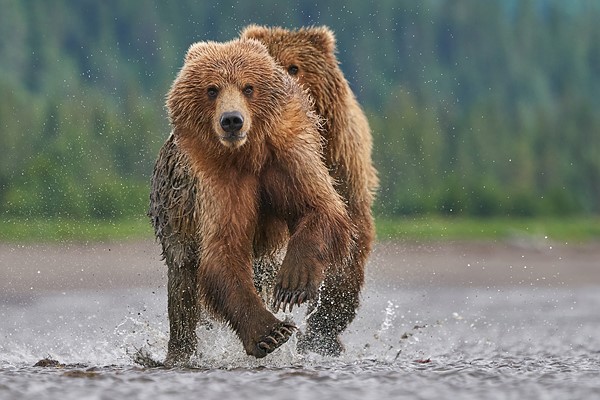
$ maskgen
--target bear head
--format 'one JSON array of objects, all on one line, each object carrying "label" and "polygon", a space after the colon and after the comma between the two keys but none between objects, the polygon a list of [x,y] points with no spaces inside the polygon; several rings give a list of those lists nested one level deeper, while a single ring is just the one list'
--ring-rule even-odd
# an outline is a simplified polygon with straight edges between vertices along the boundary
[{"label": "bear head", "polygon": [[189,147],[201,148],[220,147],[218,152],[223,151],[223,147],[233,150],[238,149],[248,142],[264,140],[260,136],[269,131],[267,125],[278,118],[274,115],[284,101],[286,90],[286,78],[264,45],[258,41],[249,39],[241,39],[224,43],[210,42],[201,42],[193,44],[187,52],[184,63],[167,96],[167,108],[170,121],[174,128],[175,135],[182,137],[189,143],[194,142]]},{"label": "bear head", "polygon": [[325,26],[304,28],[296,30],[290,30],[279,27],[267,27],[256,25],[250,25],[242,30],[240,37],[258,40],[265,44],[270,53],[289,75],[296,78],[301,85],[307,89],[314,100],[316,111],[319,115],[327,117],[331,110],[331,106],[344,99],[347,94],[347,87],[336,56],[336,41],[333,32]]}]

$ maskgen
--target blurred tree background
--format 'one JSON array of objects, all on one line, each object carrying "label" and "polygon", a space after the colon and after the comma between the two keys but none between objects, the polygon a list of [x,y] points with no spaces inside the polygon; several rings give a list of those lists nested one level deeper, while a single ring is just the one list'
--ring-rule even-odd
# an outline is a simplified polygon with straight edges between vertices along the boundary
[{"label": "blurred tree background", "polygon": [[375,139],[374,157],[382,179],[376,213],[385,216],[428,214],[480,216],[518,216],[596,214],[600,213],[600,4],[597,0],[413,0],[286,2],[276,0],[204,2],[196,1],[0,0],[0,215],[15,217],[50,217],[111,219],[144,216],[148,201],[149,179],[156,153],[169,132],[163,98],[180,67],[187,47],[198,40],[230,40],[248,23],[293,27],[327,24],[336,32],[341,66],[370,119]]}]

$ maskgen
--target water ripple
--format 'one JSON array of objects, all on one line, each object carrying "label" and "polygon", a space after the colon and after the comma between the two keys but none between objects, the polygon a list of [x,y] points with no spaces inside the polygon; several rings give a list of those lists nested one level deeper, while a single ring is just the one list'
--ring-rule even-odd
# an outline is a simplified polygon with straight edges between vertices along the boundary
[{"label": "water ripple", "polygon": [[[167,337],[164,297],[116,292],[94,294],[84,293],[50,296],[31,303],[5,304],[1,307],[0,344],[0,399],[151,398],[155,400],[195,396],[205,399],[312,399],[319,398],[370,399],[402,398],[433,399],[452,397],[466,399],[545,398],[598,398],[600,393],[600,318],[596,312],[600,307],[600,289],[592,287],[576,293],[554,290],[525,294],[518,290],[505,292],[502,302],[489,301],[475,291],[437,290],[434,296],[423,296],[419,290],[382,290],[364,302],[358,317],[344,337],[348,351],[337,359],[295,352],[295,338],[265,359],[257,360],[245,355],[236,337],[226,327],[217,326],[210,330],[200,330],[199,354],[188,368],[172,369],[142,367],[134,362],[134,353],[142,348],[152,360],[164,359]],[[550,298],[555,306],[541,314],[530,311],[542,309]],[[58,360],[37,367],[34,363],[45,358]],[[301,312],[292,317],[302,322]]]}]

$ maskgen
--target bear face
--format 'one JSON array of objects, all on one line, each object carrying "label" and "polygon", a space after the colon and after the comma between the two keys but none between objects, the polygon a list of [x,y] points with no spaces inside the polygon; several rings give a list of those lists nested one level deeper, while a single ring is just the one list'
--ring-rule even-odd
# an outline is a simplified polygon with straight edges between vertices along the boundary
[{"label": "bear face", "polygon": [[187,52],[184,65],[172,86],[167,98],[167,106],[170,120],[176,134],[186,137],[199,147],[214,146],[218,143],[229,149],[238,149],[249,141],[261,142],[264,138],[252,137],[253,133],[269,131],[258,125],[265,121],[271,121],[275,119],[272,114],[281,103],[286,89],[279,76],[280,72],[264,45],[253,39],[225,43],[203,42],[193,44]]},{"label": "bear face", "polygon": [[289,30],[277,27],[266,27],[255,25],[249,25],[241,33],[240,37],[255,39],[266,45],[270,53],[290,76],[296,78],[301,85],[307,89],[315,101],[315,107],[317,114],[327,117],[332,104],[336,104],[347,95],[347,87],[343,74],[338,65],[338,61],[335,54],[336,50],[336,41],[333,32],[327,27],[302,28],[297,30]]}]

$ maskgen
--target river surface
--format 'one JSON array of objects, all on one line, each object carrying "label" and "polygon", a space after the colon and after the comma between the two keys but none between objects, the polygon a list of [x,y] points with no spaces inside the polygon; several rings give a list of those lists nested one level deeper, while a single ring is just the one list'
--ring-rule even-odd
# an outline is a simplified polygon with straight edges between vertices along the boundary
[{"label": "river surface", "polygon": [[[192,397],[204,399],[445,399],[600,399],[600,283],[595,275],[571,277],[564,271],[597,270],[596,257],[588,252],[585,260],[544,251],[511,247],[500,253],[462,245],[461,250],[431,247],[410,250],[408,246],[378,248],[372,260],[359,314],[343,337],[347,352],[337,359],[296,353],[295,337],[268,357],[258,360],[244,355],[240,342],[226,327],[216,324],[210,329],[200,328],[198,354],[190,368],[168,369],[148,366],[147,361],[164,359],[168,334],[164,272],[152,244],[141,248],[109,247],[0,247],[0,267],[4,273],[0,295],[0,399],[180,399]],[[67,270],[76,264],[84,272],[93,265],[94,286],[75,273],[76,268],[62,278],[64,282],[35,278],[62,266]],[[127,257],[147,259],[148,274]],[[304,306],[291,315],[302,330]],[[121,254],[107,263],[102,251]],[[463,257],[462,270],[452,267],[452,260]],[[537,258],[551,257],[543,263],[535,263]],[[137,278],[143,285],[129,285]],[[481,271],[496,265],[487,275]],[[46,366],[33,366],[44,359]],[[139,364],[140,353],[147,362]],[[510,257],[526,260],[519,264]]]}]

